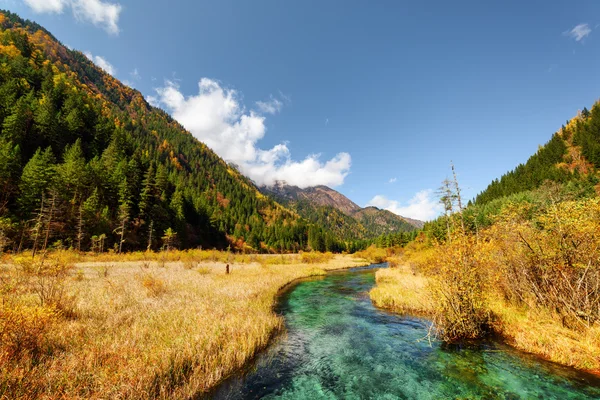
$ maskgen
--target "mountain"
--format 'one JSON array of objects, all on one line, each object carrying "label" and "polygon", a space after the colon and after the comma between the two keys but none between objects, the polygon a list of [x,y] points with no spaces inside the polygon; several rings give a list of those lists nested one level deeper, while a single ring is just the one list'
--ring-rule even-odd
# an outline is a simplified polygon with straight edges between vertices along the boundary
[{"label": "mountain", "polygon": [[361,209],[354,213],[353,216],[362,223],[369,226],[379,226],[385,231],[402,231],[406,223],[418,229],[422,228],[425,222],[397,215],[387,210],[383,210],[373,206],[369,206]]},{"label": "mountain", "polygon": [[258,251],[293,251],[308,249],[340,251],[347,248],[331,231],[310,223],[299,215],[260,193],[252,182],[240,174],[163,111],[150,105],[138,91],[126,86],[94,64],[83,53],[67,48],[41,26],[7,11],[0,11],[0,183],[0,246],[15,249],[45,247],[44,242],[55,247],[70,247],[83,250],[141,250],[159,248],[166,236],[183,248],[204,247],[251,249]]},{"label": "mountain", "polygon": [[[403,216],[402,219],[411,225],[418,229],[424,228],[423,227],[425,223],[424,221],[410,218],[406,217]],[[397,214],[392,213],[395,217],[396,215]]]},{"label": "mountain", "polygon": [[275,200],[294,210],[301,216],[313,222],[324,226],[342,238],[353,239],[370,239],[387,234],[412,231],[423,226],[423,222],[402,217],[385,210],[381,210],[375,207],[362,208],[340,193],[326,186],[319,186],[302,189],[296,186],[288,185],[284,182],[278,182],[271,187],[264,186],[260,188],[263,193],[270,196]]},{"label": "mountain", "polygon": [[306,200],[317,206],[330,206],[337,209],[347,215],[351,215],[356,212],[362,210],[359,206],[340,193],[328,187],[323,185],[302,189],[296,186],[288,185],[284,182],[278,181],[274,186],[261,188],[263,192],[268,193],[280,199],[293,202]]}]

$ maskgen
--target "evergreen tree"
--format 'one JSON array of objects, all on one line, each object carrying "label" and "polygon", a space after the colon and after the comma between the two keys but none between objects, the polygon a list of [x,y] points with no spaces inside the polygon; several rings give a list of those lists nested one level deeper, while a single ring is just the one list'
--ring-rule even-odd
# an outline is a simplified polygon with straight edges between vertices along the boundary
[{"label": "evergreen tree", "polygon": [[20,191],[19,202],[21,206],[22,212],[26,215],[30,214],[33,210],[39,208],[42,196],[44,195],[52,183],[55,175],[55,158],[50,147],[48,147],[43,152],[39,148],[35,153],[31,159],[27,163],[23,169],[20,182]]},{"label": "evergreen tree", "polygon": [[0,139],[0,217],[6,213],[8,205],[12,196],[18,191],[18,180],[20,169],[20,158],[21,158],[19,145],[15,146],[9,140],[8,142]]}]

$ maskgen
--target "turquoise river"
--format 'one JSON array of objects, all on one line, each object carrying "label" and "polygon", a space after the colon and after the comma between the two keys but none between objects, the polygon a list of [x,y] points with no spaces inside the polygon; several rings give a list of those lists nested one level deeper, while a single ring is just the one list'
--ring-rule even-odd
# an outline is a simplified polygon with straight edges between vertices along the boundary
[{"label": "turquoise river", "polygon": [[375,271],[384,264],[331,273],[324,277],[304,280],[293,285],[281,295],[277,311],[286,318],[286,331],[244,371],[226,381],[209,397],[220,399],[461,399],[600,399],[600,379],[514,350],[498,342],[484,342],[469,346],[444,346],[438,342],[426,339],[430,322],[423,319],[392,314],[374,307],[367,294],[375,283]]}]

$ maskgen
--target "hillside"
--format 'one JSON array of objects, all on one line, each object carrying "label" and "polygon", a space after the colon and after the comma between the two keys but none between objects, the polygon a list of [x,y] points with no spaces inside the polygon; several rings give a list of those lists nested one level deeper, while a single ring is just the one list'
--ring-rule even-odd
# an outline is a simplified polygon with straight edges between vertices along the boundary
[{"label": "hillside", "polygon": [[[477,195],[474,200],[469,202],[463,213],[465,225],[468,231],[474,232],[492,225],[506,208],[526,206],[532,207],[532,212],[543,210],[551,205],[566,201],[594,198],[600,194],[600,103],[596,102],[589,111],[586,107],[553,134],[548,142],[542,146],[525,162],[490,183],[487,188]],[[448,232],[447,218],[443,216],[425,224],[424,229],[431,236],[439,240],[445,240]],[[457,204],[453,203],[453,212],[458,211]]]},{"label": "hillside", "polygon": [[[444,195],[446,215],[425,224],[423,234],[407,246],[398,264],[412,265],[410,270],[390,272],[385,278],[378,276],[378,289],[371,293],[376,304],[403,312],[409,309],[430,315],[435,322],[437,336],[447,342],[470,340],[492,334],[502,338],[515,347],[556,362],[592,372],[600,371],[600,344],[597,340],[600,327],[600,249],[598,240],[600,233],[600,190],[598,170],[600,166],[600,103],[595,103],[590,111],[585,109],[553,135],[550,140],[524,163],[494,181],[465,208],[461,209],[460,190],[455,180],[445,187]],[[428,281],[427,285],[413,285],[411,292],[407,293],[411,279],[415,282]],[[422,297],[432,301],[427,303],[411,301]]]},{"label": "hillside", "polygon": [[330,206],[338,210],[347,215],[351,215],[361,209],[360,207],[345,196],[338,192],[328,187],[322,185],[303,189],[296,186],[288,185],[283,182],[278,182],[272,187],[262,187],[263,191],[286,201],[299,201],[306,200],[317,206]]},{"label": "hillside", "polygon": [[592,108],[591,112],[586,108],[554,134],[551,139],[523,164],[518,165],[515,169],[492,181],[488,187],[476,197],[475,203],[480,205],[488,203],[493,200],[526,191],[537,189],[548,181],[564,184],[575,181],[579,182],[588,180],[592,185],[596,183],[598,176],[597,170],[600,166],[600,106],[597,102]]},{"label": "hillside", "polygon": [[412,219],[395,214],[387,210],[383,210],[373,206],[369,206],[361,209],[352,214],[355,218],[366,226],[372,227],[372,231],[378,231],[382,234],[385,233],[402,231],[408,229],[407,224],[414,228],[418,229],[423,227],[424,223],[423,221]]},{"label": "hillside", "polygon": [[310,225],[296,214],[261,194],[252,183],[195,138],[165,112],[150,105],[139,92],[124,85],[94,64],[82,52],[70,50],[39,25],[3,10],[0,14],[0,185],[0,244],[15,250],[49,245],[87,250],[126,250],[157,249],[167,241],[184,248],[203,246],[207,247],[249,249],[260,251],[295,251],[308,248],[309,241],[329,244],[328,251],[344,247],[325,229],[312,229],[313,237],[309,237]]},{"label": "hillside", "polygon": [[262,187],[261,191],[295,211],[301,216],[314,223],[327,228],[340,237],[353,240],[372,239],[382,235],[412,231],[423,226],[423,222],[402,217],[385,210],[381,210],[375,207],[361,208],[345,196],[338,192],[325,186],[320,186],[303,189],[295,186],[287,185],[283,182],[279,182],[272,187]]}]

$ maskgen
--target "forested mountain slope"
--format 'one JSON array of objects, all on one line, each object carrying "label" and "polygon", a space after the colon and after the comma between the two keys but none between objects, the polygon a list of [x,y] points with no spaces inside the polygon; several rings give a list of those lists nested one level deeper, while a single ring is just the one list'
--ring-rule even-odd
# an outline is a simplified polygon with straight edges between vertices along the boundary
[{"label": "forested mountain slope", "polygon": [[296,186],[289,185],[279,180],[273,187],[265,187],[261,188],[263,192],[275,196],[283,201],[289,201],[293,202],[300,201],[307,201],[317,206],[330,206],[338,210],[347,215],[351,215],[362,208],[345,196],[335,190],[323,185],[302,189]]},{"label": "forested mountain slope", "polygon": [[597,168],[600,168],[600,106],[597,102],[589,112],[586,108],[554,134],[548,143],[541,147],[536,154],[532,155],[525,164],[521,164],[500,178],[495,180],[481,193],[475,199],[475,204],[485,204],[495,199],[538,188],[546,181],[552,181],[562,184],[572,181],[589,180],[595,182],[597,175]]},{"label": "forested mountain slope", "polygon": [[370,230],[376,233],[383,234],[393,232],[397,232],[417,229],[422,227],[424,223],[423,221],[413,219],[397,215],[387,210],[383,210],[373,206],[369,206],[361,209],[354,213],[353,216]]},{"label": "forested mountain slope", "polygon": [[309,239],[314,243],[329,243],[329,251],[344,247],[326,230],[312,227],[296,214],[261,194],[252,183],[192,136],[165,112],[149,105],[139,92],[124,85],[95,65],[83,53],[66,48],[42,27],[3,10],[0,14],[0,201],[0,245],[12,249],[39,247],[44,242],[85,250],[114,247],[126,250],[157,248],[163,244],[163,236],[183,247],[233,247],[267,251],[290,251],[308,248]]},{"label": "forested mountain slope", "polygon": [[[600,103],[596,102],[590,111],[585,108],[553,134],[550,140],[524,163],[519,165],[513,170],[496,179],[469,204],[463,212],[465,226],[470,232],[492,225],[507,206],[519,204],[531,204],[531,215],[563,201],[583,199],[597,196],[600,192],[600,177],[598,171],[600,167]],[[443,216],[433,221],[426,223],[424,227],[431,237],[444,241],[448,230],[447,218]],[[455,195],[451,195],[452,212],[458,211]]]},{"label": "forested mountain slope", "polygon": [[[493,182],[466,208],[461,200],[461,190],[456,178],[444,181],[440,193],[446,214],[426,224],[423,231],[411,244],[402,261],[429,279],[428,290],[417,297],[433,299],[433,308],[428,311],[437,325],[437,336],[451,342],[482,337],[492,332],[506,339],[514,346],[557,362],[596,372],[600,367],[598,342],[592,342],[589,338],[597,338],[600,326],[600,196],[598,169],[600,165],[600,104],[596,103],[589,112],[586,108],[567,123],[526,162]],[[402,286],[398,284],[390,287],[386,304],[403,304]],[[398,276],[398,283],[406,278]]]},{"label": "forested mountain slope", "polygon": [[287,207],[292,209],[304,218],[335,233],[339,237],[351,240],[373,239],[379,236],[412,231],[423,226],[423,222],[405,218],[384,210],[373,207],[362,208],[337,191],[325,186],[320,186],[303,189],[295,186],[288,185],[283,182],[279,182],[272,187],[262,187],[261,191]]}]

